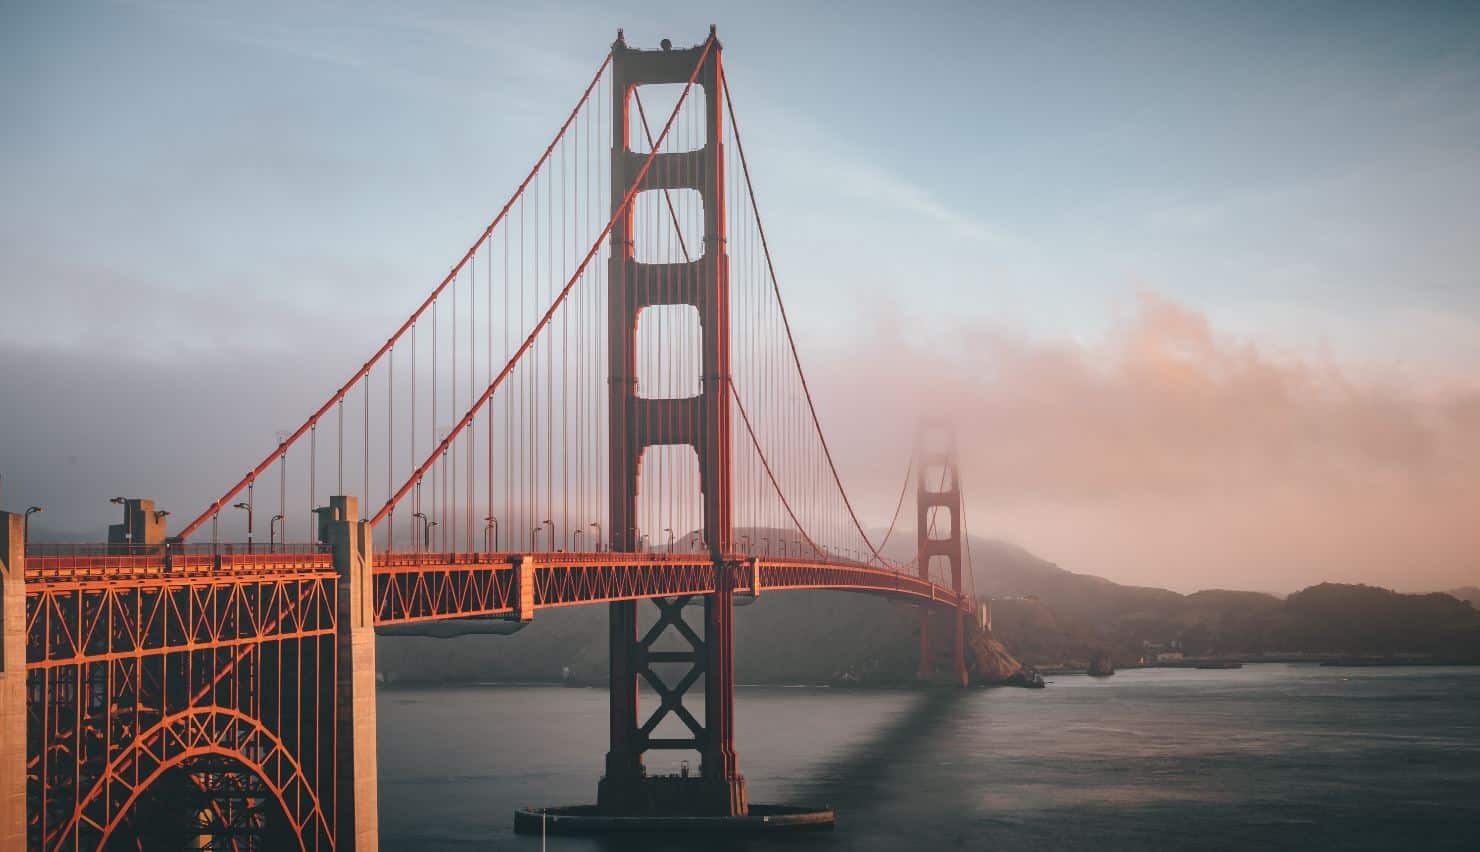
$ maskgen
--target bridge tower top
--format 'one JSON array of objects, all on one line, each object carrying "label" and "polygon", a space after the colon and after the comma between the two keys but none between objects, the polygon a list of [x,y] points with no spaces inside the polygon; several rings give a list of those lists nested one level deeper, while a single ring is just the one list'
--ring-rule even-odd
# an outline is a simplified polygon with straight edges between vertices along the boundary
[{"label": "bridge tower top", "polygon": [[950,561],[953,589],[958,592],[962,591],[961,580],[962,554],[961,487],[955,430],[941,420],[923,420],[917,431],[916,454],[918,569],[921,577],[929,577],[929,559],[942,556]]},{"label": "bridge tower top", "polygon": [[[653,445],[689,445],[697,454],[703,500],[704,540],[716,561],[730,550],[732,535],[731,483],[729,262],[726,247],[723,71],[720,46],[712,28],[709,38],[695,47],[677,49],[665,39],[660,50],[630,48],[619,31],[612,58],[612,214],[609,269],[610,483],[610,538],[613,550],[630,551],[638,548],[637,497],[643,453]],[[698,313],[701,337],[700,394],[685,398],[655,398],[639,396],[637,329],[644,308],[689,305]],[[639,192],[682,190],[696,191],[703,208],[703,254],[676,263],[638,261],[634,242],[643,235],[634,234],[636,204],[626,202],[634,183]],[[641,118],[633,103],[635,88],[656,84],[681,84],[704,89],[703,144],[692,151],[654,153],[631,150],[632,122]]]}]

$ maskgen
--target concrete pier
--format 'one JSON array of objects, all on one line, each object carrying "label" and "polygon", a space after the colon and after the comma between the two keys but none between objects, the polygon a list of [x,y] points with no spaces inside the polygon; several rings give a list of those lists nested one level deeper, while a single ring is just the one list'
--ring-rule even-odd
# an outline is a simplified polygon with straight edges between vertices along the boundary
[{"label": "concrete pier", "polygon": [[335,831],[339,849],[367,852],[378,851],[378,792],[374,609],[370,524],[359,519],[357,497],[333,496],[327,509],[319,509],[321,537],[330,547],[338,575],[336,735],[337,770]]},{"label": "concrete pier", "polygon": [[0,850],[26,849],[26,754],[27,750],[26,639],[26,609],[24,579],[24,516],[16,513],[0,512]]}]

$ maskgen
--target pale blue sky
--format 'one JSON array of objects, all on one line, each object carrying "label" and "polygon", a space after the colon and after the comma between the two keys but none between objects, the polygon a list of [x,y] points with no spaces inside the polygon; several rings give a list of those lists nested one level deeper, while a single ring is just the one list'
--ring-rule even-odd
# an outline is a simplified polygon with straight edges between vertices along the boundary
[{"label": "pale blue sky", "polygon": [[[526,167],[621,25],[636,43],[697,41],[715,21],[727,46],[727,62],[791,298],[811,324],[845,292],[905,301],[922,320],[969,311],[1049,335],[1096,337],[1137,288],[1153,289],[1235,332],[1377,360],[1480,364],[1480,250],[1475,239],[1480,177],[1480,16],[1470,4],[1276,3],[934,5],[644,4],[640,12],[610,4],[429,4],[413,16],[400,4],[145,4],[7,4],[0,64],[5,80],[0,168],[9,201],[0,217],[6,295],[34,321],[0,331],[10,341],[47,345],[132,337],[126,327],[186,319],[231,291],[250,288],[252,302],[317,311],[345,291],[385,295],[368,316],[395,317],[457,254]],[[113,282],[138,297],[86,307],[68,303]],[[148,292],[175,302],[154,321]]]},{"label": "pale blue sky", "polygon": [[[117,489],[200,503],[257,451],[214,459],[212,429],[266,437],[301,418],[370,352],[446,271],[522,177],[623,26],[632,44],[695,43],[716,23],[783,285],[808,362],[836,361],[882,320],[920,341],[979,324],[1048,344],[1102,345],[1150,293],[1205,319],[1220,336],[1400,385],[1476,385],[1480,363],[1480,7],[1472,3],[648,3],[361,3],[7,2],[0,6],[0,299],[0,354],[9,362],[0,464],[9,503],[34,498],[62,528]],[[100,444],[148,444],[138,430],[156,419],[160,400],[196,405],[201,426],[171,431],[167,446],[117,452]],[[128,472],[167,462],[208,465],[201,484],[140,482]],[[1053,554],[1051,546],[1008,528],[994,531]],[[225,400],[249,403],[230,417],[211,407]],[[1470,570],[1455,556],[1445,577]]]}]

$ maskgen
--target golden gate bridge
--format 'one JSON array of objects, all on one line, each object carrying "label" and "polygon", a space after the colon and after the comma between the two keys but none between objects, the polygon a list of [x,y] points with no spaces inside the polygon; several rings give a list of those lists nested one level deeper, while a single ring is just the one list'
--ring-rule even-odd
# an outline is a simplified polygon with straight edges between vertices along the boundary
[{"label": "golden gate bridge", "polygon": [[[963,622],[972,600],[963,582],[963,498],[950,434],[928,426],[907,461],[894,515],[882,537],[862,525],[825,438],[786,312],[714,30],[694,48],[634,49],[619,37],[526,177],[433,291],[339,389],[173,537],[152,501],[117,497],[125,517],[99,546],[26,546],[23,515],[0,518],[0,721],[0,848],[91,848],[376,849],[375,630],[481,631],[491,620],[528,623],[544,608],[606,603],[609,609],[610,742],[592,813],[609,817],[746,819],[769,811],[749,802],[734,745],[733,623],[735,599],[783,590],[830,589],[883,594],[922,606],[920,678],[964,683]],[[916,559],[902,563],[885,558],[913,477],[917,494]],[[650,774],[645,758],[653,751],[697,752],[698,773]],[[948,664],[939,666],[928,629],[932,610],[953,614]],[[245,521],[245,541],[222,541]],[[270,511],[264,543],[256,517]]]}]

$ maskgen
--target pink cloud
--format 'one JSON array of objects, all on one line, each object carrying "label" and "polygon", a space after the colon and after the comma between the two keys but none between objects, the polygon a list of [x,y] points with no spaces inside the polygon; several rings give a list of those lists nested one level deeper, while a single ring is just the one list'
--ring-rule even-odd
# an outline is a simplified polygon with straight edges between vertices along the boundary
[{"label": "pink cloud", "polygon": [[[1198,313],[1147,292],[1103,340],[1091,343],[1039,341],[997,327],[965,324],[932,337],[918,337],[886,321],[861,345],[818,363],[827,422],[871,422],[873,431],[835,431],[840,459],[876,459],[878,447],[907,446],[917,412],[945,412],[957,422],[973,533],[1014,540],[1067,567],[1125,581],[1189,589],[1216,586],[1288,591],[1325,579],[1379,583],[1404,589],[1436,589],[1480,580],[1480,389],[1453,386],[1435,388],[1424,376],[1407,385],[1373,379],[1329,361],[1269,352],[1254,342],[1222,336]],[[848,481],[869,494],[870,516],[897,484],[898,466],[847,469]]]}]

